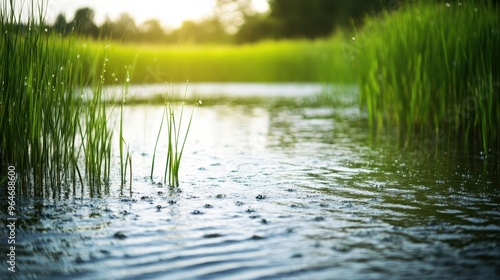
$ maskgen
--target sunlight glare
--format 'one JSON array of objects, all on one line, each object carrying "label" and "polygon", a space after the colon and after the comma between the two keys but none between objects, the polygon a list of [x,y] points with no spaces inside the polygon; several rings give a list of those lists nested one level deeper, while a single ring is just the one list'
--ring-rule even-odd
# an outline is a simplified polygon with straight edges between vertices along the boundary
[{"label": "sunlight glare", "polygon": [[[54,22],[57,15],[61,13],[65,15],[68,22],[73,19],[75,11],[84,7],[88,7],[94,10],[95,14],[94,20],[98,25],[102,24],[107,17],[114,21],[122,14],[126,13],[130,15],[134,18],[136,24],[140,25],[146,21],[152,19],[158,19],[162,26],[169,28],[179,28],[183,22],[187,20],[199,21],[212,16],[216,5],[215,0],[144,0],[140,1],[134,0],[83,0],[79,1],[63,0],[46,0],[47,7],[46,12],[46,18],[48,22]],[[268,10],[267,0],[252,0],[254,9],[259,12]]]}]

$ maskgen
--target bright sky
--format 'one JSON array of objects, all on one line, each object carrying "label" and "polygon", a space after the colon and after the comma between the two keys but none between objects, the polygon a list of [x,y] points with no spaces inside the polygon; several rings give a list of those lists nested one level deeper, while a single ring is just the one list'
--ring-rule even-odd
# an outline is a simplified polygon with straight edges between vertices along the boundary
[{"label": "bright sky", "polygon": [[[63,13],[68,21],[72,19],[77,9],[84,7],[88,7],[93,9],[95,13],[95,21],[98,25],[102,23],[107,15],[111,20],[115,20],[123,13],[127,13],[133,17],[138,25],[150,19],[158,19],[164,27],[175,28],[179,27],[184,20],[199,20],[207,17],[213,14],[215,4],[215,0],[77,0],[46,0],[47,6],[47,21],[53,23],[58,14]],[[252,0],[253,7],[256,11],[261,12],[268,10],[267,0]]]}]

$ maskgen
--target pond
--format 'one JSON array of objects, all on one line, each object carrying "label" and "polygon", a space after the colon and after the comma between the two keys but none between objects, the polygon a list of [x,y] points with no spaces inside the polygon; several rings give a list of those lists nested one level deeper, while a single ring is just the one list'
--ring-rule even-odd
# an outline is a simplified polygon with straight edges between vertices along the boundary
[{"label": "pond", "polygon": [[[500,196],[498,163],[484,155],[470,156],[448,150],[429,152],[395,148],[395,137],[388,135],[374,139],[369,131],[365,114],[358,109],[356,92],[342,95],[335,106],[301,106],[279,106],[281,95],[276,94],[273,104],[215,103],[194,108],[193,121],[182,162],[179,189],[170,189],[162,183],[166,143],[160,139],[153,181],[150,177],[151,160],[164,105],[138,105],[125,107],[125,140],[131,149],[133,172],[132,196],[128,183],[120,189],[117,165],[109,196],[94,197],[69,191],[62,199],[20,201],[16,246],[16,274],[8,273],[5,263],[0,278],[33,279],[373,279],[412,279],[421,278],[492,279],[500,277]],[[306,85],[294,95],[296,102],[315,96],[323,87],[316,85]],[[241,92],[251,92],[243,84]],[[192,107],[186,105],[186,113],[190,114]],[[239,92],[236,85],[231,91]]]}]

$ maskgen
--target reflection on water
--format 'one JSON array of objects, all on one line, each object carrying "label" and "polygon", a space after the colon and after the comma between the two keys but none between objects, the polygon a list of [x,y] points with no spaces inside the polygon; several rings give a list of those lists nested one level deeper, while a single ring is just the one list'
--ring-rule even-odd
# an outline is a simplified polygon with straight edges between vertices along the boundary
[{"label": "reflection on water", "polygon": [[[18,250],[18,278],[125,279],[333,279],[431,278],[491,279],[500,277],[500,191],[498,187],[499,170],[493,162],[476,158],[466,158],[448,151],[426,158],[416,151],[399,151],[392,146],[390,139],[377,144],[371,142],[364,117],[356,108],[278,108],[221,105],[196,108],[193,122],[181,168],[181,191],[173,191],[161,185],[163,170],[158,166],[153,183],[149,179],[151,160],[163,106],[135,106],[126,108],[126,140],[131,150],[134,170],[133,197],[121,196],[117,182],[112,189],[116,191],[108,198],[72,197],[66,201],[22,201]],[[161,140],[156,164],[163,162],[167,144]]]},{"label": "reflection on water", "polygon": [[[168,83],[131,85],[128,90],[130,97],[139,99],[146,98],[150,98],[154,95],[168,93],[182,96],[186,95],[188,99],[195,97],[204,98],[216,96],[220,97],[228,96],[249,97],[288,97],[286,98],[314,96],[327,88],[333,88],[333,86],[329,86],[316,83],[278,83],[274,84],[264,83],[189,83]],[[115,96],[121,96],[123,88],[121,85],[116,87],[108,87],[105,89],[108,95]],[[342,86],[336,86],[334,88],[351,89],[354,87]]]}]

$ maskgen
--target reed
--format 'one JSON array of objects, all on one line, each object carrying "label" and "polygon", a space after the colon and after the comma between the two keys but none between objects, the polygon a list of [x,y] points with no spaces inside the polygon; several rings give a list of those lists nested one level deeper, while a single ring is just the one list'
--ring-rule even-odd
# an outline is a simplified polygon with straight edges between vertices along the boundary
[{"label": "reed", "polygon": [[369,19],[364,27],[352,38],[351,49],[356,55],[359,76],[362,104],[367,108],[370,125],[376,129],[385,129],[396,126],[404,139],[404,144],[408,145],[415,134],[419,136],[418,141],[431,138],[454,141],[458,137],[466,146],[479,148],[484,151],[493,148],[497,150],[500,142],[498,131],[500,123],[499,98],[500,66],[498,65],[500,44],[500,24],[498,8],[492,5],[490,1],[467,1],[453,2],[415,1],[393,12],[386,12],[379,17]]},{"label": "reed", "polygon": [[[184,101],[177,111],[171,100],[174,98],[166,91],[165,96],[166,96],[165,107],[162,117],[153,154],[151,172],[151,178],[153,181],[153,175],[158,144],[165,119],[166,119],[166,129],[167,151],[164,175],[164,183],[166,184],[168,179],[168,185],[171,187],[177,187],[180,185],[179,180],[179,176],[180,166],[186,142],[191,126],[194,110],[194,106],[191,112],[186,127],[183,127],[183,118],[185,106]],[[185,99],[186,97],[188,87],[186,85],[184,96]],[[202,104],[200,100],[196,105]]]},{"label": "reed", "polygon": [[[122,92],[120,106],[119,132],[119,143],[120,163],[120,167],[121,189],[123,193],[123,187],[126,182],[126,175],[127,165],[129,168],[129,185],[130,195],[132,195],[132,158],[130,153],[130,149],[125,140],[123,135],[124,135],[123,123],[124,121],[124,109],[125,105],[126,97],[130,83],[130,79],[131,73],[129,69],[133,69],[133,66],[127,66],[126,76],[125,80],[124,89]],[[126,148],[126,154],[125,152],[124,148]]]},{"label": "reed", "polygon": [[[110,144],[111,134],[107,126],[106,107],[101,98],[103,80],[98,71],[103,68],[95,54],[90,55],[84,41],[74,38],[63,39],[49,31],[43,23],[44,5],[35,6],[31,1],[30,14],[27,22],[21,22],[21,15],[16,13],[15,2],[4,1],[0,9],[0,78],[1,82],[0,95],[0,170],[7,170],[8,164],[16,167],[18,181],[17,196],[58,197],[64,192],[75,192],[78,180],[82,187],[88,184],[90,195],[99,195],[110,173]],[[81,97],[90,93],[92,97],[88,101]],[[86,170],[83,176],[81,170]]]}]

